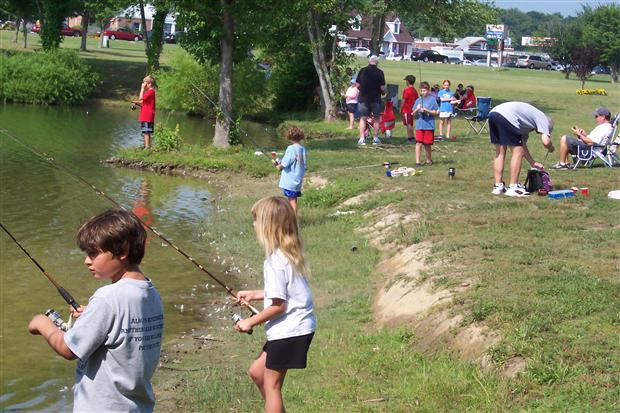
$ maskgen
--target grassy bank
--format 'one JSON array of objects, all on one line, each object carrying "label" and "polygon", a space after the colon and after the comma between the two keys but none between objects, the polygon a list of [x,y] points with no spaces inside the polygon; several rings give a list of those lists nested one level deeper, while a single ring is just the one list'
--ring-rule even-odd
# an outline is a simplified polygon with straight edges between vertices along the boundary
[{"label": "grassy bank", "polygon": [[[423,411],[613,411],[618,409],[620,356],[618,350],[620,315],[619,204],[605,196],[620,185],[619,169],[598,168],[550,172],[555,188],[590,187],[590,196],[557,201],[535,195],[526,200],[491,196],[493,150],[486,134],[474,135],[462,120],[455,121],[456,141],[435,144],[434,165],[411,177],[386,179],[381,162],[390,161],[413,166],[413,148],[404,144],[403,126],[396,127],[394,143],[380,148],[356,148],[353,132],[344,131],[345,122],[329,124],[308,120],[292,120],[309,131],[309,177],[319,175],[329,183],[323,189],[306,189],[300,201],[300,223],[313,273],[311,280],[317,304],[319,328],[310,353],[309,369],[289,374],[284,394],[290,412]],[[386,276],[374,271],[380,256],[356,230],[376,223],[376,217],[369,215],[387,206],[389,211],[407,216],[420,214],[414,221],[394,225],[382,231],[387,240],[401,246],[431,243],[422,279],[431,279],[436,288],[454,288],[472,282],[472,287],[459,290],[447,307],[451,313],[464,315],[457,329],[480,324],[498,332],[501,338],[488,352],[493,368],[481,371],[477,363],[462,362],[457,351],[440,344],[430,351],[420,351],[421,337],[410,319],[397,328],[377,328],[372,313],[373,301]],[[219,341],[185,352],[175,370],[160,370],[159,385],[163,392],[162,410],[174,407],[198,411],[261,411],[262,401],[244,373],[262,343],[260,331],[248,338],[226,330],[215,332]],[[476,83],[479,96],[492,95],[494,105],[507,100],[530,101],[556,118],[555,142],[575,124],[591,129],[594,125],[590,112],[602,104],[617,112],[620,91],[607,82],[608,97],[577,97],[578,81],[565,81],[559,73],[523,70],[494,72],[481,68],[423,65],[430,78]],[[248,287],[261,285],[261,253],[252,235],[249,208],[258,197],[278,193],[275,172],[263,178],[226,178],[229,186],[221,203],[226,212],[206,227],[210,239],[222,239],[220,246],[234,255],[240,269],[248,265]],[[383,63],[388,82],[395,82],[417,65],[409,62]],[[525,358],[525,369],[513,379],[504,379],[498,372],[514,358]],[[536,135],[529,143],[534,157],[548,165],[557,162],[557,153],[546,155]],[[343,207],[342,200],[371,191],[373,195],[359,205]],[[456,167],[456,179],[448,180],[447,167]],[[336,215],[337,210],[353,211],[348,215]]]}]

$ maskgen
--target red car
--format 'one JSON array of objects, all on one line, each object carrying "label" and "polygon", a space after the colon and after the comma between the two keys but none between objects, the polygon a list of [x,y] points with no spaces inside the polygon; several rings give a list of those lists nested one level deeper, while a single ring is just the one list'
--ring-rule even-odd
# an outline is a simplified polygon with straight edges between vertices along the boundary
[{"label": "red car", "polygon": [[[67,26],[63,26],[60,31],[60,34],[63,36],[77,37],[81,36],[81,32],[79,29],[75,29]],[[31,30],[31,32],[39,34],[41,29],[39,25],[35,25]]]},{"label": "red car", "polygon": [[105,30],[103,34],[111,40],[119,39],[120,40],[138,41],[143,39],[142,35],[138,33],[135,33],[126,28],[120,28],[117,30]]}]

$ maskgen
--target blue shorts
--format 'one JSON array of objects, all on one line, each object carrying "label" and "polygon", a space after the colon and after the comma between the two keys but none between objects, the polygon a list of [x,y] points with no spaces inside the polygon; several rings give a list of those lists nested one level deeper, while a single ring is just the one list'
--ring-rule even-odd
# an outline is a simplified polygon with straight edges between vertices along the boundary
[{"label": "blue shorts", "polygon": [[488,124],[490,136],[490,140],[492,144],[509,146],[513,147],[518,146],[523,146],[523,135],[519,128],[518,128],[513,125],[499,113],[495,112],[490,112],[489,117]]},{"label": "blue shorts", "polygon": [[152,122],[140,122],[141,126],[141,133],[144,134],[152,134],[154,131],[154,123]]},{"label": "blue shorts", "polygon": [[294,191],[282,188],[281,188],[283,193],[285,197],[290,198],[297,198],[302,196],[302,193],[298,191]]}]

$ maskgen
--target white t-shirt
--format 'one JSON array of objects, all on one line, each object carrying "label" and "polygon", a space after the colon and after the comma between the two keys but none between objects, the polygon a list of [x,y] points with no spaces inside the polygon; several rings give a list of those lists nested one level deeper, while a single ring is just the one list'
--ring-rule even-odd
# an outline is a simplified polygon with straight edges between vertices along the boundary
[{"label": "white t-shirt", "polygon": [[74,412],[153,412],[155,399],[150,381],[159,361],[164,321],[162,301],[159,294],[151,282],[131,279],[121,279],[115,283],[99,288],[90,299],[85,311],[77,320],[74,326],[64,336],[65,343],[79,359],[77,366],[74,390]]},{"label": "white t-shirt", "polygon": [[286,311],[278,317],[267,321],[264,326],[268,341],[304,335],[312,333],[316,327],[316,320],[313,310],[313,297],[306,278],[295,271],[286,256],[279,250],[264,260],[264,308],[270,306],[275,297],[286,301]]},{"label": "white t-shirt", "polygon": [[612,125],[608,122],[601,124],[597,125],[587,136],[596,144],[600,144],[603,140],[605,138],[609,135],[612,129]]}]

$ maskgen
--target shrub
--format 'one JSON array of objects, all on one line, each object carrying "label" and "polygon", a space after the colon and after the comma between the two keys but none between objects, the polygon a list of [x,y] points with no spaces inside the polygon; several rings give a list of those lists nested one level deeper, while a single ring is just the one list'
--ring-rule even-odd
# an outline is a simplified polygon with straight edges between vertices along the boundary
[{"label": "shrub", "polygon": [[158,124],[155,129],[154,138],[154,146],[156,151],[165,152],[177,151],[181,148],[182,144],[182,139],[179,132],[180,132],[179,124],[177,124],[174,130],[163,126],[162,124]]},{"label": "shrub", "polygon": [[7,101],[42,104],[78,104],[84,101],[99,84],[99,77],[88,64],[81,59],[76,51],[61,49],[48,52],[22,53],[24,52],[10,53],[4,52],[0,62],[0,99]]},{"label": "shrub", "polygon": [[[198,62],[187,53],[181,52],[172,58],[170,69],[161,70],[156,74],[157,84],[159,90],[158,101],[158,106],[165,109],[180,110],[192,114],[198,114],[214,118],[218,104],[219,86],[219,66]],[[256,113],[267,104],[265,100],[266,81],[265,77],[251,61],[235,62],[235,68],[233,76],[233,103],[236,113],[230,115],[234,118],[245,113]]]}]

